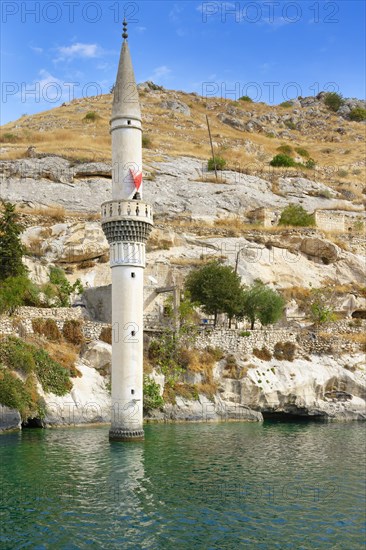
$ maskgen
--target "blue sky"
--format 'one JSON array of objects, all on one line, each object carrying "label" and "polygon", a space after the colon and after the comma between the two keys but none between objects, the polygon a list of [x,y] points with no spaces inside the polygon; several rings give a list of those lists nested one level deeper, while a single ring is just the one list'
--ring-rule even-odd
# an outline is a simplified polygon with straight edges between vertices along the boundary
[{"label": "blue sky", "polygon": [[1,1],[1,71],[2,89],[1,124],[16,119],[25,113],[31,114],[49,109],[73,98],[107,93],[115,78],[121,42],[121,22],[125,12],[129,25],[129,42],[138,82],[151,80],[170,89],[198,92],[203,95],[236,98],[247,95],[271,105],[299,95],[313,95],[324,89],[340,91],[344,96],[364,98],[365,92],[365,3],[361,0],[323,1],[282,1],[278,0],[210,2],[188,1],[125,1],[111,0],[99,1],[77,0]]}]

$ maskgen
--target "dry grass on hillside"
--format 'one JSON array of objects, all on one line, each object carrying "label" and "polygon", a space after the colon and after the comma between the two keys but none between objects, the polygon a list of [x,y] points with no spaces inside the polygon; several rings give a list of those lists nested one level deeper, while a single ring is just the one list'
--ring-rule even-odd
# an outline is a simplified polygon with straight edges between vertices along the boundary
[{"label": "dry grass on hillside", "polygon": [[[270,136],[265,133],[247,132],[239,130],[221,122],[216,116],[230,107],[236,109],[245,118],[250,111],[255,117],[270,113],[280,115],[291,114],[294,109],[255,103],[248,103],[217,98],[206,98],[184,93],[165,90],[156,94],[143,91],[140,95],[142,106],[144,132],[150,139],[149,149],[144,148],[144,162],[157,161],[157,155],[188,156],[207,160],[211,155],[206,123],[208,113],[216,154],[226,158],[228,168],[253,173],[268,165],[269,161],[278,151],[279,146],[288,144],[295,148],[305,149],[316,162],[318,169],[316,173],[311,170],[306,171],[307,177],[322,179],[333,188],[341,184],[361,185],[365,178],[364,150],[357,137],[363,134],[363,127],[355,122],[341,121],[347,131],[345,135],[336,134],[336,129],[340,124],[339,117],[326,111],[326,127],[303,135],[299,130],[291,130],[294,137],[290,140]],[[2,127],[1,140],[1,154],[3,159],[12,159],[24,156],[29,146],[35,146],[37,152],[57,154],[80,161],[111,161],[111,140],[109,132],[109,124],[112,95],[106,95],[77,100],[45,112],[23,117]],[[190,116],[165,110],[159,105],[165,99],[177,99],[187,104],[191,110]],[[243,145],[246,140],[250,145],[250,154]],[[95,120],[86,121],[86,117],[91,114]],[[277,169],[279,176],[282,171]]]}]

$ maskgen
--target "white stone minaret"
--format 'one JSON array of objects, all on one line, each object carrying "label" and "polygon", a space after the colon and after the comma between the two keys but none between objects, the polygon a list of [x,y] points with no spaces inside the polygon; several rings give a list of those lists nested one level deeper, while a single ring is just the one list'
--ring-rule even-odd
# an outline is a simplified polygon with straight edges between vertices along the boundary
[{"label": "white stone minaret", "polygon": [[141,115],[137,89],[127,39],[127,24],[124,20],[123,41],[114,93],[111,123],[112,147],[112,200],[102,204],[102,227],[110,245],[110,263],[112,270],[112,374],[111,378],[112,396],[112,417],[109,435],[111,440],[124,441],[140,440],[144,438],[143,423],[143,299],[145,256],[145,244],[153,225],[152,208],[142,200],[142,138]]}]

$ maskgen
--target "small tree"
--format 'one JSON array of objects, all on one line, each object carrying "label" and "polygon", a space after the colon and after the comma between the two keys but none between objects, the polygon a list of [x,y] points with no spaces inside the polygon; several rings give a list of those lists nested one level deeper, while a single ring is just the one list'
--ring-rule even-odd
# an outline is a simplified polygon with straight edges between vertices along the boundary
[{"label": "small tree", "polygon": [[192,300],[198,303],[203,307],[203,311],[209,315],[214,315],[214,324],[216,325],[218,313],[226,313],[231,319],[238,311],[238,307],[242,293],[242,289],[239,276],[234,271],[232,267],[219,264],[219,262],[213,261],[199,269],[191,271],[186,280],[185,287],[189,292]]},{"label": "small tree", "polygon": [[25,252],[25,249],[20,238],[23,228],[19,220],[19,216],[15,210],[15,205],[8,202],[1,201],[2,213],[0,220],[0,281],[3,281],[9,277],[15,277],[27,274],[27,269],[22,262],[22,258]]},{"label": "small tree", "polygon": [[342,95],[335,92],[329,92],[325,94],[324,98],[324,102],[327,107],[331,110],[335,112],[344,104],[344,101]]},{"label": "small tree", "polygon": [[256,320],[260,321],[262,325],[273,324],[282,317],[285,301],[281,295],[259,281],[255,281],[248,289],[244,291],[242,297],[239,317],[246,318],[251,322],[251,330],[254,330],[254,325]]},{"label": "small tree", "polygon": [[215,157],[209,159],[208,161],[208,165],[207,167],[208,171],[214,171],[216,166],[216,170],[222,170],[225,168],[226,164],[226,160],[219,156],[213,156]]},{"label": "small tree", "polygon": [[301,205],[291,204],[285,207],[280,216],[279,225],[298,226],[304,227],[311,226],[315,225],[314,215],[308,213]]},{"label": "small tree", "polygon": [[75,291],[80,295],[83,291],[83,287],[80,279],[77,279],[74,284],[69,283],[66,277],[63,269],[56,267],[52,267],[50,270],[49,280],[51,281],[42,287],[43,292],[49,302],[49,304],[58,307],[70,307],[70,297]]},{"label": "small tree", "polygon": [[306,303],[307,307],[307,311],[310,317],[315,324],[318,325],[335,320],[334,305],[333,307],[335,295],[331,288],[319,288],[317,289],[312,289],[308,300]]}]

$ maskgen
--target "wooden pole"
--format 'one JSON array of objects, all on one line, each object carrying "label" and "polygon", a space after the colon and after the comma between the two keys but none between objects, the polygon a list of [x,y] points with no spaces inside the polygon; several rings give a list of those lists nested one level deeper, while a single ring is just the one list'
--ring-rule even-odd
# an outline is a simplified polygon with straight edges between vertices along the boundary
[{"label": "wooden pole", "polygon": [[216,181],[216,183],[218,179],[217,170],[214,154],[213,144],[212,139],[210,127],[209,122],[208,115],[206,115],[206,118],[208,130],[211,147],[212,157],[214,165],[215,175]]}]

